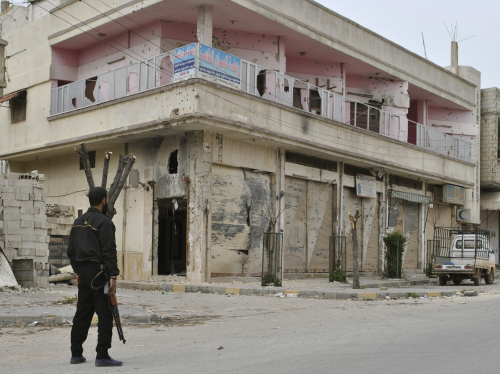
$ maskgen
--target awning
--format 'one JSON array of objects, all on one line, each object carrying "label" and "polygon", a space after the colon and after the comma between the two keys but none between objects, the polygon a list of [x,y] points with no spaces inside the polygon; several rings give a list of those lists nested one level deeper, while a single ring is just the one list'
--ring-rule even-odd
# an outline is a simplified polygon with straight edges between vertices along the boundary
[{"label": "awning", "polygon": [[480,209],[483,210],[500,210],[500,192],[482,192],[480,195]]},{"label": "awning", "polygon": [[20,90],[19,90],[6,95],[0,98],[0,104],[6,101],[8,101],[18,96],[24,89]]},{"label": "awning", "polygon": [[430,203],[431,199],[431,197],[426,195],[423,195],[412,193],[396,190],[392,189],[394,190],[391,190],[392,196],[393,197],[399,198],[407,201],[419,203]]}]

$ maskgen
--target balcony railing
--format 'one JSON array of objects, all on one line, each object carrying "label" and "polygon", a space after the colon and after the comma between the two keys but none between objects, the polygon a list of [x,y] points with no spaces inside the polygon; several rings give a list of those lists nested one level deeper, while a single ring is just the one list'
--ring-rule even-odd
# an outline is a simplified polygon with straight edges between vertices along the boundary
[{"label": "balcony railing", "polygon": [[409,129],[411,134],[413,128],[414,139],[413,143],[420,147],[427,149],[455,158],[465,161],[472,162],[472,145],[470,142],[454,137],[450,135],[433,129],[412,121],[409,121]]},{"label": "balcony railing", "polygon": [[[221,72],[221,76],[229,77],[234,72],[238,83],[231,82],[230,86],[252,95],[258,96],[271,101],[315,114],[402,141],[410,140],[402,133],[400,116],[349,98],[321,87],[310,84],[306,81],[289,76],[211,48],[196,43],[161,54],[152,58],[56,88],[51,91],[51,115],[60,114],[118,99],[170,84],[176,81],[195,77],[212,79],[200,65],[200,61],[207,63],[214,62],[214,51],[225,56],[226,60],[215,59],[215,68],[228,73]],[[424,148],[467,161],[471,161],[471,147],[469,143],[418,125],[417,129],[416,142],[410,142]],[[192,70],[184,76],[174,73],[174,61],[180,58],[184,50],[184,56],[194,55],[194,61]],[[212,80],[225,84],[217,72]],[[211,50],[200,54],[200,47]]]}]

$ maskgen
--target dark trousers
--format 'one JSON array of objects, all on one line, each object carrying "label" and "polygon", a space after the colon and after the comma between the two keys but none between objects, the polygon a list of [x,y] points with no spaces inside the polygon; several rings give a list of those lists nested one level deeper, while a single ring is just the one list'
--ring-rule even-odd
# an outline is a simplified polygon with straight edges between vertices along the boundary
[{"label": "dark trousers", "polygon": [[[97,354],[95,358],[100,359],[108,358],[108,351],[111,347],[113,322],[112,316],[109,307],[108,298],[104,293],[103,286],[105,282],[105,273],[97,274],[101,271],[99,263],[90,262],[82,264],[79,273],[78,296],[77,310],[73,322],[71,333],[71,349],[73,357],[77,357],[82,356],[83,350],[82,346],[87,338],[92,319],[95,311],[98,317],[98,340],[96,350]],[[92,289],[91,284],[94,287],[101,287],[97,289]]]}]

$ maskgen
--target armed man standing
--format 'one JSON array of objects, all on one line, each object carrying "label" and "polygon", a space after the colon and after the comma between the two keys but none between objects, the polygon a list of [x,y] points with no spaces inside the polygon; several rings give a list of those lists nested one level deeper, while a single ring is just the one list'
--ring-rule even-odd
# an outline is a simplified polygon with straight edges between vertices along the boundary
[{"label": "armed man standing", "polygon": [[101,187],[95,187],[89,190],[88,198],[91,206],[85,214],[75,220],[71,230],[67,253],[74,271],[77,275],[78,293],[77,309],[73,322],[71,333],[71,349],[72,355],[70,363],[75,364],[83,363],[87,360],[83,356],[83,344],[86,340],[94,312],[98,315],[98,340],[96,350],[96,354],[95,366],[121,366],[123,362],[112,359],[107,352],[111,347],[113,322],[107,296],[104,292],[104,286],[106,282],[106,276],[110,277],[109,292],[113,293],[116,289],[116,278],[119,274],[115,236],[115,227],[111,220],[106,216],[108,206],[106,189]]}]

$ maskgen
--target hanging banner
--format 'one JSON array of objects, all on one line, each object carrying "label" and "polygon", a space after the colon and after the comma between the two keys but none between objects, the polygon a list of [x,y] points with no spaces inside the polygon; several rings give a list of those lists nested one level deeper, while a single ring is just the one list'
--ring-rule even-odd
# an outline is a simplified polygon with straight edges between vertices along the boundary
[{"label": "hanging banner", "polygon": [[199,43],[199,77],[225,85],[233,88],[240,89],[241,85],[240,74],[241,76],[241,59],[239,58],[205,45]]},{"label": "hanging banner", "polygon": [[372,176],[364,175],[360,174],[356,174],[356,188],[357,196],[362,197],[373,198],[377,198],[376,185],[376,178]]},{"label": "hanging banner", "polygon": [[196,77],[195,67],[196,57],[196,42],[188,45],[175,49],[174,54],[174,71],[173,82]]}]

